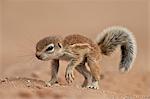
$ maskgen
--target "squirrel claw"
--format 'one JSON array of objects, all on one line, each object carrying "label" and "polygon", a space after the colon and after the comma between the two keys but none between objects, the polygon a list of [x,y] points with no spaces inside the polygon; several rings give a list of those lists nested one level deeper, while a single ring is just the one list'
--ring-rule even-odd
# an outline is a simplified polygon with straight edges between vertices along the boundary
[{"label": "squirrel claw", "polygon": [[46,87],[51,87],[52,85],[49,81],[44,83],[46,84]]},{"label": "squirrel claw", "polygon": [[45,82],[46,86],[46,87],[50,87],[55,84],[59,84],[58,83],[57,81],[53,82],[55,81],[47,81]]},{"label": "squirrel claw", "polygon": [[73,82],[74,78],[74,76],[73,71],[67,71],[65,76],[66,80],[69,84]]},{"label": "squirrel claw", "polygon": [[94,89],[99,89],[98,81],[95,81],[93,82],[87,86],[87,88]]}]

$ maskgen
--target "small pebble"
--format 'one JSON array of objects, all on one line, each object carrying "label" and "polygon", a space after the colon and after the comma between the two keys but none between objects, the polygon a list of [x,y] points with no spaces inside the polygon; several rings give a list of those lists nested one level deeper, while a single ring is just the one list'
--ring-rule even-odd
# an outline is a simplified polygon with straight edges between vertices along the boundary
[{"label": "small pebble", "polygon": [[28,80],[26,81],[29,83],[32,81]]},{"label": "small pebble", "polygon": [[34,86],[37,87],[35,88],[42,89],[42,87],[37,85],[38,86]]},{"label": "small pebble", "polygon": [[27,87],[31,87],[31,81],[29,80],[27,80]]},{"label": "small pebble", "polygon": [[1,80],[1,82],[6,82],[6,79],[2,79],[4,80]]},{"label": "small pebble", "polygon": [[31,87],[31,85],[27,84],[27,87]]}]

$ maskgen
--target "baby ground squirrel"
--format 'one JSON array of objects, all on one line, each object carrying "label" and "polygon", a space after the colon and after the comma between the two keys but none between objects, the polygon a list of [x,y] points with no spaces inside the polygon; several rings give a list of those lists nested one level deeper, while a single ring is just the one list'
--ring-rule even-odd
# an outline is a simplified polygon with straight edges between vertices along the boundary
[{"label": "baby ground squirrel", "polygon": [[[130,69],[135,58],[137,49],[136,44],[134,37],[131,32],[127,29],[123,27],[115,26],[104,29],[97,37],[96,42],[95,42],[84,36],[76,34],[72,35],[69,35],[64,38],[63,38],[56,36],[52,36],[46,37],[39,41],[36,46],[36,57],[41,60],[45,61],[47,60],[51,60],[51,71],[52,75],[51,79],[48,83],[50,86],[56,83],[58,79],[59,60],[65,60],[69,61],[69,63],[66,69],[65,76],[66,80],[68,83],[72,83],[74,79],[74,73],[73,73],[75,69],[84,76],[85,79],[82,85],[82,87],[97,89],[99,88],[100,70],[101,67],[100,62],[102,59],[102,55],[110,55],[115,50],[117,46],[120,46],[121,52],[121,59],[119,67],[119,70],[125,72],[123,71],[127,71]],[[87,63],[88,66],[90,70],[88,70],[85,64]]]}]

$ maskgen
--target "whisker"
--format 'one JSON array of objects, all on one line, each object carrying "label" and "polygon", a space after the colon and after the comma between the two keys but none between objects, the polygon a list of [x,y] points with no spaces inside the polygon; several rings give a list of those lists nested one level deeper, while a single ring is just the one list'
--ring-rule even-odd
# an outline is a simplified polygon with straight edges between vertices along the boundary
[{"label": "whisker", "polygon": [[[29,50],[31,50],[35,49],[36,44],[37,42],[36,38],[37,38],[35,34],[33,39],[32,37],[31,39],[31,35],[27,35],[25,33],[23,37],[25,38],[23,39],[27,41],[25,42],[29,42],[29,44],[34,48]],[[24,42],[24,44],[25,44],[25,43]],[[28,48],[29,48],[29,47],[28,46]]]},{"label": "whisker", "polygon": [[22,42],[17,42],[16,46],[16,50],[19,50],[16,52],[18,52],[16,56],[18,58],[19,58],[17,63],[25,63],[23,62],[30,64],[28,65],[34,68],[35,68],[35,64],[37,69],[37,65],[39,65],[43,63],[43,61],[38,61],[35,56],[35,51],[36,39],[35,41],[36,37],[35,39],[29,37],[28,35],[24,34],[23,37],[24,37],[22,41],[21,39]]},{"label": "whisker", "polygon": [[24,57],[29,56],[30,57],[34,55],[21,55],[16,57]]},{"label": "whisker", "polygon": [[[40,68],[40,65],[44,63],[44,61],[40,61],[35,58],[34,57],[32,62],[34,63],[33,69],[36,70]],[[36,66],[35,67],[35,65],[36,65]]]},{"label": "whisker", "polygon": [[[34,46],[25,45],[26,43],[25,42],[19,42],[14,45],[19,48],[19,50],[21,50],[21,51],[33,50],[34,49]],[[23,49],[20,49],[20,48],[23,48]],[[26,49],[24,49],[25,47]],[[27,43],[28,44],[28,43]],[[33,47],[33,48],[32,48]]]},{"label": "whisker", "polygon": [[25,63],[30,62],[33,57],[34,56],[30,56],[26,57],[25,56],[21,57],[18,56],[16,57],[23,58],[25,59],[18,59],[16,63],[15,61],[15,64],[21,63]]},{"label": "whisker", "polygon": [[35,58],[33,57],[29,64],[30,68],[31,66],[33,70],[38,70],[42,67],[38,65],[44,64],[43,63],[43,61],[39,61]]}]

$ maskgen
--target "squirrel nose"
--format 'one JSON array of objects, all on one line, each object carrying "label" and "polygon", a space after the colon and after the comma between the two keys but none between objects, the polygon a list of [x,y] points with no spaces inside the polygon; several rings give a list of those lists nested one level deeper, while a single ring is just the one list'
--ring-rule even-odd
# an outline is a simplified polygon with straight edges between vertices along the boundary
[{"label": "squirrel nose", "polygon": [[36,57],[41,60],[42,59],[41,56],[36,54]]}]

